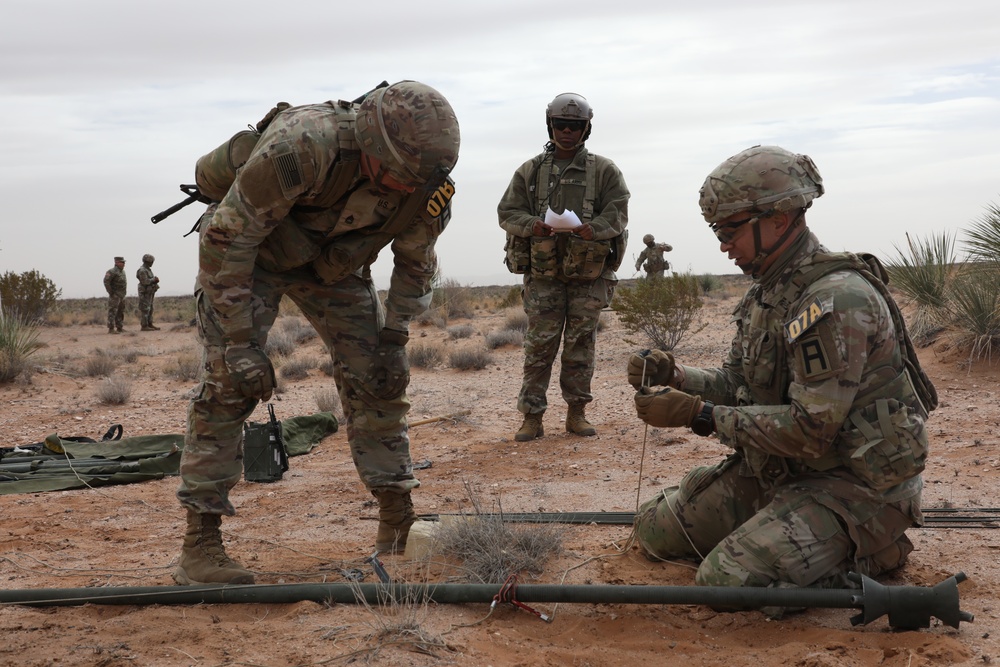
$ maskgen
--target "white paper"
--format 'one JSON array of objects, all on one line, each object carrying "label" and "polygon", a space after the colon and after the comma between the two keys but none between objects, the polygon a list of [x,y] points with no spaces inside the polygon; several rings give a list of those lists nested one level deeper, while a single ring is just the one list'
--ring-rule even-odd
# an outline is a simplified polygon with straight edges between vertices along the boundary
[{"label": "white paper", "polygon": [[569,209],[565,210],[562,214],[555,213],[551,208],[547,208],[544,223],[556,231],[568,231],[580,227],[582,223],[578,215],[573,211]]}]

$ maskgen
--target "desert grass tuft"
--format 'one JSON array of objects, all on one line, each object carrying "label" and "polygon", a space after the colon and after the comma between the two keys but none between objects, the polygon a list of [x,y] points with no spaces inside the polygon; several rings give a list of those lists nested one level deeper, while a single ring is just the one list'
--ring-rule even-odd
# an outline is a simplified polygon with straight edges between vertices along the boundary
[{"label": "desert grass tuft", "polygon": [[493,357],[484,345],[463,347],[450,351],[448,357],[450,366],[458,370],[481,370],[493,363]]},{"label": "desert grass tuft", "polygon": [[443,359],[443,351],[441,346],[437,344],[414,343],[407,346],[407,357],[411,366],[418,368],[432,368],[440,364]]},{"label": "desert grass tuft", "polygon": [[131,396],[132,388],[132,383],[130,379],[119,375],[113,375],[106,378],[99,383],[96,389],[96,394],[100,403],[110,405],[122,405],[128,402]]}]

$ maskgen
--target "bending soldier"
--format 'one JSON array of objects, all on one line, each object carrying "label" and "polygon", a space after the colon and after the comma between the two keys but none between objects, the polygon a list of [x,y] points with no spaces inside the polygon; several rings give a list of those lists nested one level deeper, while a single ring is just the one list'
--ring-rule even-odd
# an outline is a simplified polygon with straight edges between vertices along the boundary
[{"label": "bending soldier", "polygon": [[[331,351],[351,453],[361,480],[378,501],[380,519],[374,546],[381,551],[402,550],[415,515],[410,492],[420,484],[413,474],[407,430],[409,372],[406,351],[409,321],[429,306],[437,262],[433,246],[449,221],[454,184],[447,176],[458,160],[459,126],[450,103],[437,91],[421,82],[405,81],[371,91],[360,104],[336,102],[294,107],[282,103],[257,126],[262,133],[233,181],[202,219],[197,290],[199,330],[207,363],[200,390],[191,403],[177,495],[187,514],[187,529],[175,578],[178,583],[251,583],[255,577],[224,552],[220,532],[221,518],[236,513],[228,494],[241,476],[242,426],[260,401],[270,399],[276,376],[264,348],[283,296],[292,299]],[[395,265],[383,308],[371,279],[369,266],[389,243]],[[211,178],[199,179],[201,193],[212,192]]]}]

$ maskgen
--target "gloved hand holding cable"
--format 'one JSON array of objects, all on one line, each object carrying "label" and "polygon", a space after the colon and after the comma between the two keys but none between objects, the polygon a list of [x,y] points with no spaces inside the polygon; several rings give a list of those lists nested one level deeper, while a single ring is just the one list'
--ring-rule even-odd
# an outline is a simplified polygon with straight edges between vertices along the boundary
[{"label": "gloved hand holding cable", "polygon": [[669,352],[661,350],[645,350],[630,357],[627,368],[628,382],[636,389],[646,386],[668,386],[673,381],[676,367],[673,355]]},{"label": "gloved hand holding cable", "polygon": [[634,398],[638,417],[650,425],[656,427],[690,427],[701,410],[703,402],[700,396],[691,395],[679,390],[668,388],[657,391],[653,391],[646,387],[641,387]]}]

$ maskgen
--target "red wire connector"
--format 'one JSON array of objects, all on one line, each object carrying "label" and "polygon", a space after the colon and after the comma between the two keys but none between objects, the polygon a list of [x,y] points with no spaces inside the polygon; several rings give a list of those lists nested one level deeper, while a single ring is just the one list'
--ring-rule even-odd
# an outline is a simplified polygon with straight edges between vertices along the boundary
[{"label": "red wire connector", "polygon": [[498,593],[493,598],[491,605],[491,610],[496,607],[498,602],[504,602],[509,603],[534,615],[546,622],[551,622],[551,617],[532,608],[517,600],[516,601],[517,575],[515,574],[508,576]]}]

